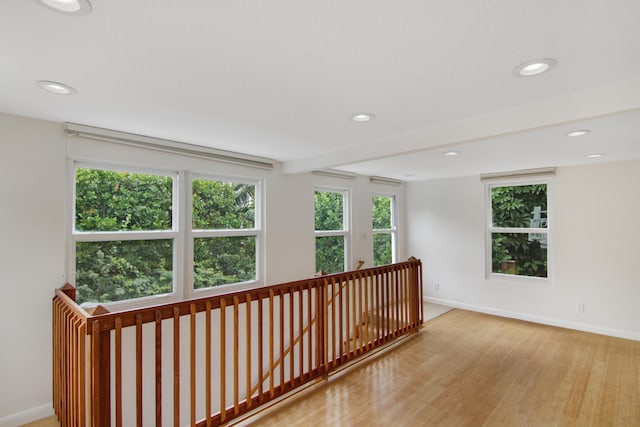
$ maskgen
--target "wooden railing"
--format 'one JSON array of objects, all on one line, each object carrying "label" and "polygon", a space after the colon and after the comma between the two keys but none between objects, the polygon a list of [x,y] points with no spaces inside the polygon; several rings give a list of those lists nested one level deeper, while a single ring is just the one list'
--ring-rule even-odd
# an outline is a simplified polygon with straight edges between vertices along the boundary
[{"label": "wooden railing", "polygon": [[100,306],[88,313],[75,304],[75,289],[69,285],[57,290],[53,302],[53,384],[54,408],[62,426],[184,425],[211,426],[221,425],[257,409],[304,385],[322,378],[349,362],[419,328],[422,323],[422,278],[420,261],[413,258],[406,262],[321,277],[228,294],[121,312],[109,313]]}]

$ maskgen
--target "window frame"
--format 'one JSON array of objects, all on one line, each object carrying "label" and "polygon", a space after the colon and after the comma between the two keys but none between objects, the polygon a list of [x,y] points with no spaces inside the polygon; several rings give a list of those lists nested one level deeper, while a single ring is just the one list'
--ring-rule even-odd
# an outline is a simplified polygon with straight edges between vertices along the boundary
[{"label": "window frame", "polygon": [[[494,280],[524,283],[551,283],[552,275],[552,198],[552,180],[547,176],[546,178],[525,178],[519,179],[515,178],[490,180],[485,183],[485,276],[486,280]],[[546,258],[547,264],[547,276],[543,277],[519,275],[514,274],[496,273],[492,271],[493,260],[492,235],[495,233],[511,233],[522,234],[537,233],[546,234],[547,248]],[[546,228],[518,227],[493,227],[492,189],[498,187],[508,187],[534,185],[540,184],[546,185],[547,210],[547,217]]]},{"label": "window frame", "polygon": [[[172,292],[110,302],[87,302],[82,304],[87,306],[102,305],[112,310],[123,310],[183,300],[196,296],[200,297],[253,287],[262,284],[264,279],[264,264],[263,260],[264,244],[262,224],[264,215],[262,199],[264,180],[259,178],[240,177],[229,174],[212,174],[193,172],[191,170],[129,165],[122,163],[102,162],[68,159],[68,188],[70,188],[68,204],[70,208],[67,218],[69,242],[68,247],[68,282],[76,284],[76,243],[81,242],[155,240],[173,239],[173,265]],[[214,237],[236,236],[249,234],[256,237],[256,280],[233,283],[202,289],[195,289],[193,279],[194,252],[193,247],[194,231],[192,227],[192,181],[194,176],[198,179],[206,179],[255,185],[255,208],[254,227],[250,229],[236,230],[203,230],[202,234],[210,234]],[[75,231],[76,209],[76,172],[77,168],[94,169],[173,177],[172,198],[172,222],[170,230],[119,231]]]},{"label": "window frame", "polygon": [[[315,271],[320,271],[315,262],[317,251],[317,238],[322,237],[334,237],[343,236],[344,242],[344,259],[343,261],[344,271],[348,271],[350,263],[351,255],[351,199],[350,190],[345,188],[326,186],[315,186],[314,189],[314,243],[314,267]],[[315,192],[329,192],[342,194],[343,200],[343,230],[315,230]]]},{"label": "window frame", "polygon": [[[392,241],[392,258],[391,262],[393,263],[397,262],[398,256],[398,225],[397,202],[396,194],[391,194],[375,192],[371,194],[371,207],[372,219],[371,223],[372,231],[372,261],[375,267],[375,257],[373,249],[374,236],[381,234],[390,234]],[[373,228],[373,197],[380,197],[389,198],[391,202],[390,212],[391,216],[391,229],[377,229]]]}]

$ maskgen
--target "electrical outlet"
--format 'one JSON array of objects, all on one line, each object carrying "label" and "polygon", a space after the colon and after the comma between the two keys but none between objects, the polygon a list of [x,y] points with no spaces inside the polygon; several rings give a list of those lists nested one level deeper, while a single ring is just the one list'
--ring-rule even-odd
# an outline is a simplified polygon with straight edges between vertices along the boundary
[{"label": "electrical outlet", "polygon": [[583,303],[577,303],[576,308],[577,312],[580,313],[584,313],[585,311],[585,304]]},{"label": "electrical outlet", "polygon": [[441,290],[440,289],[440,283],[438,282],[436,282],[434,286],[434,290],[437,291]]}]

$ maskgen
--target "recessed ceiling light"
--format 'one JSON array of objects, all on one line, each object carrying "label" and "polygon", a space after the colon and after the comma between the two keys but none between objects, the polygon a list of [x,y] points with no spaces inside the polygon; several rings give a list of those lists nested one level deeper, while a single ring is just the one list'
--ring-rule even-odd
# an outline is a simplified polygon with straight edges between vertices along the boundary
[{"label": "recessed ceiling light", "polygon": [[528,61],[515,67],[513,71],[515,75],[522,77],[529,77],[541,74],[548,71],[557,65],[557,60],[550,58],[544,58]]},{"label": "recessed ceiling light", "polygon": [[91,3],[87,0],[38,0],[44,5],[57,11],[65,14],[78,15],[84,15],[89,14],[92,8]]},{"label": "recessed ceiling light", "polygon": [[368,113],[356,113],[358,114],[354,114],[351,118],[353,121],[360,122],[366,122],[374,119],[375,115]]},{"label": "recessed ceiling light", "polygon": [[585,157],[590,158],[600,158],[604,156],[604,153],[593,153],[585,155]]},{"label": "recessed ceiling light", "polygon": [[452,157],[453,156],[457,156],[461,153],[457,151],[449,151],[444,153],[442,153],[446,156]]},{"label": "recessed ceiling light", "polygon": [[70,95],[78,93],[74,88],[64,84],[58,82],[48,81],[37,81],[36,83],[39,87],[48,92],[60,95]]},{"label": "recessed ceiling light", "polygon": [[586,130],[586,129],[584,130],[579,130],[573,131],[567,134],[567,136],[572,137],[577,137],[584,136],[590,133],[590,130]]}]

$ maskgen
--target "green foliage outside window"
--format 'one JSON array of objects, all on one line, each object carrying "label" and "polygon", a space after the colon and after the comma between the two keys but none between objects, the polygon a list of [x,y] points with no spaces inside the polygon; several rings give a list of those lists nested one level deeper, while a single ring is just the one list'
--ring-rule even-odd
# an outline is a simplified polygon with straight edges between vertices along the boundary
[{"label": "green foliage outside window", "polygon": [[343,193],[339,192],[325,191],[315,191],[315,230],[321,231],[340,230],[344,230],[344,208],[343,210],[344,197]]},{"label": "green foliage outside window", "polygon": [[373,238],[374,266],[386,265],[392,263],[392,235],[387,233],[383,234],[375,234]]},{"label": "green foliage outside window", "polygon": [[[390,230],[392,227],[392,198],[387,196],[372,196],[372,226],[374,230]],[[385,265],[393,262],[392,255],[392,233],[387,233],[373,234],[373,257],[374,266]]]},{"label": "green foliage outside window", "polygon": [[76,231],[131,231],[154,230],[170,230],[172,226],[172,190],[173,178],[166,176],[105,170],[77,168],[76,173],[75,227]]},{"label": "green foliage outside window", "polygon": [[89,302],[110,302],[168,293],[172,292],[173,278],[173,241],[165,239],[155,240],[93,242],[77,242],[76,247],[76,275],[77,297],[78,303]]},{"label": "green foliage outside window", "polygon": [[[537,228],[546,229],[547,211],[547,188],[546,184],[496,187],[491,188],[492,218],[492,228]],[[492,272],[497,273],[511,274],[534,277],[547,277],[547,258],[546,233],[510,232],[492,232]]]},{"label": "green foliage outside window", "polygon": [[[256,236],[228,236],[226,237],[194,237],[194,289],[200,289],[227,284],[256,280]],[[247,229],[255,227],[255,185],[198,179],[192,182],[193,215],[193,230],[203,230]]]},{"label": "green foliage outside window", "polygon": [[345,271],[344,258],[345,258],[344,249],[344,236],[324,236],[322,237],[316,237],[316,270],[323,271],[328,274],[338,273]]}]

